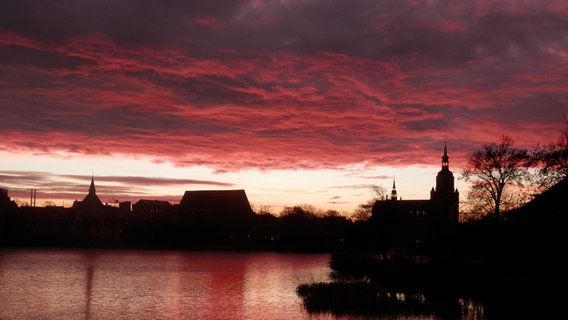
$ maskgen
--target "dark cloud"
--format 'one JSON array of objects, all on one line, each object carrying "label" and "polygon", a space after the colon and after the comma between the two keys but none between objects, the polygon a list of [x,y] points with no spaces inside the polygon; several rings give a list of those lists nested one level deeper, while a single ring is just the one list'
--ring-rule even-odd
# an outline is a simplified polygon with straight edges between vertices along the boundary
[{"label": "dark cloud", "polygon": [[0,1],[0,133],[3,137],[0,150],[29,150],[42,153],[129,154],[154,156],[177,165],[207,165],[220,172],[252,168],[263,170],[290,168],[336,168],[353,163],[405,166],[410,162],[437,163],[441,144],[447,138],[456,159],[484,141],[494,140],[503,134],[523,137],[523,143],[547,142],[564,123],[555,121],[567,107],[568,6],[562,1],[313,1],[124,1],[108,3],[97,1]]},{"label": "dark cloud", "polygon": [[84,65],[92,65],[94,61],[78,57],[68,56],[53,52],[47,52],[27,47],[10,46],[0,51],[0,58],[4,63],[16,68],[21,67],[31,67],[45,69],[49,70],[50,69],[78,68]]}]

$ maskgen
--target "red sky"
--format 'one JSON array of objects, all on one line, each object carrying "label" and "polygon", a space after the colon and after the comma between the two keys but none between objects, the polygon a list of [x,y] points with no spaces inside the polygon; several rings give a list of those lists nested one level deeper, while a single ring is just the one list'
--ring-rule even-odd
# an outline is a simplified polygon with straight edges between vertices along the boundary
[{"label": "red sky", "polygon": [[[224,181],[224,173],[310,171],[331,170],[349,177],[351,166],[404,168],[408,166],[438,166],[445,139],[456,174],[469,152],[506,134],[525,147],[553,142],[564,127],[563,115],[568,109],[568,3],[564,0],[486,1],[307,1],[82,1],[0,1],[0,150],[4,155],[0,163],[0,186],[18,189],[27,187],[26,180],[60,182],[57,193],[65,193],[65,180],[75,173],[30,165],[29,169],[12,165],[18,160],[38,156],[64,162],[69,169],[86,157],[108,159],[148,159],[155,164],[168,164],[177,168],[205,167],[211,169],[210,180],[168,176],[155,172],[133,176],[97,168],[100,184],[113,179],[132,187],[134,178],[141,183],[180,186],[179,197],[189,184],[198,187],[242,188],[246,178]],[[392,178],[391,173],[368,170],[364,174]],[[350,183],[338,180],[330,188]],[[128,191],[115,189],[116,197]],[[162,177],[158,180],[142,180],[146,177]],[[77,191],[77,180],[69,186]],[[80,192],[87,191],[82,180]],[[90,177],[90,170],[80,177]]]}]

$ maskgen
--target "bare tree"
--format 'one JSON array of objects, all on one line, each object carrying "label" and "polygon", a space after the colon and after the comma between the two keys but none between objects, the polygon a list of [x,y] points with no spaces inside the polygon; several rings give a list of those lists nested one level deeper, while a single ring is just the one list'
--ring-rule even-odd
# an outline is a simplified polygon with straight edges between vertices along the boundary
[{"label": "bare tree", "polygon": [[55,202],[48,200],[46,200],[43,204],[44,207],[56,206]]},{"label": "bare tree", "polygon": [[273,215],[273,211],[274,211],[272,207],[268,205],[260,205],[259,209],[258,210],[257,214],[264,215]]},{"label": "bare tree", "polygon": [[323,213],[323,217],[340,217],[342,216],[340,212],[336,210],[330,209],[329,209],[324,212]]},{"label": "bare tree", "polygon": [[565,127],[557,142],[541,148],[537,147],[532,154],[534,165],[538,168],[537,185],[540,189],[540,191],[547,189],[553,185],[568,177],[568,118],[564,114]]},{"label": "bare tree", "polygon": [[384,187],[377,185],[371,185],[371,189],[373,193],[373,197],[366,202],[358,205],[353,214],[352,217],[353,220],[364,221],[371,217],[372,212],[372,208],[376,201],[382,199],[387,195],[387,191]]},{"label": "bare tree", "polygon": [[468,195],[468,199],[479,205],[478,210],[484,210],[496,220],[500,220],[502,209],[510,209],[515,202],[510,200],[514,192],[522,189],[528,176],[528,171],[529,159],[527,150],[515,148],[513,140],[507,136],[502,136],[500,143],[493,143],[484,145],[481,150],[476,151],[468,157],[468,162],[462,173],[462,177],[465,181],[473,183],[471,189]]},{"label": "bare tree", "polygon": [[320,210],[316,209],[313,205],[307,204],[297,205],[292,207],[288,207],[288,206],[283,208],[279,215],[281,217],[296,217],[315,218],[322,215]]}]

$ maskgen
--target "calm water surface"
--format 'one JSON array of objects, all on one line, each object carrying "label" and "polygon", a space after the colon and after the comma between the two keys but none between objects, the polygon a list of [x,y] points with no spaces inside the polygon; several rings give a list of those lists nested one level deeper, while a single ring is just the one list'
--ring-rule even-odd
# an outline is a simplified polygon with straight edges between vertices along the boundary
[{"label": "calm water surface", "polygon": [[329,315],[311,315],[305,312],[295,291],[300,283],[329,280],[328,254],[243,253],[201,252],[47,250],[0,250],[0,319],[267,319],[340,319]]},{"label": "calm water surface", "polygon": [[[299,284],[329,280],[329,254],[293,254],[266,252],[232,253],[226,252],[182,252],[110,250],[0,250],[0,319],[152,319],[260,319],[264,320],[301,319],[353,320],[370,318],[349,315],[339,316],[328,314],[310,314],[305,311],[295,289]],[[373,319],[438,319],[437,317],[400,315]]]}]

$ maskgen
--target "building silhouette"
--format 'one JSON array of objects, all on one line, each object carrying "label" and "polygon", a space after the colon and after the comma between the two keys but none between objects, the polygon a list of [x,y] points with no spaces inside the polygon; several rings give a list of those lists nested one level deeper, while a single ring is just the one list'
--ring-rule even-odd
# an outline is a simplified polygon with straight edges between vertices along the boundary
[{"label": "building silhouette", "polygon": [[254,214],[244,190],[204,190],[186,191],[181,200],[179,206],[182,213],[190,217],[194,217],[234,219],[250,217]]},{"label": "building silhouette", "polygon": [[5,209],[16,209],[17,207],[16,203],[8,196],[8,190],[3,188],[0,188],[0,208]]},{"label": "building silhouette", "polygon": [[405,224],[453,224],[458,223],[459,213],[459,192],[454,186],[454,178],[453,174],[449,169],[449,158],[447,154],[447,148],[445,144],[442,159],[442,166],[436,177],[436,187],[431,189],[430,194],[430,199],[424,200],[403,200],[398,198],[394,180],[390,198],[377,200],[373,206],[371,219],[377,222]]},{"label": "building silhouette", "polygon": [[74,201],[73,206],[75,208],[100,208],[104,206],[102,202],[96,194],[96,190],[94,182],[94,176],[92,176],[91,182],[88,193],[82,201]]},{"label": "building silhouette", "polygon": [[135,203],[132,207],[132,211],[136,214],[149,214],[154,215],[162,213],[171,211],[173,206],[169,201],[151,200],[141,199]]}]

